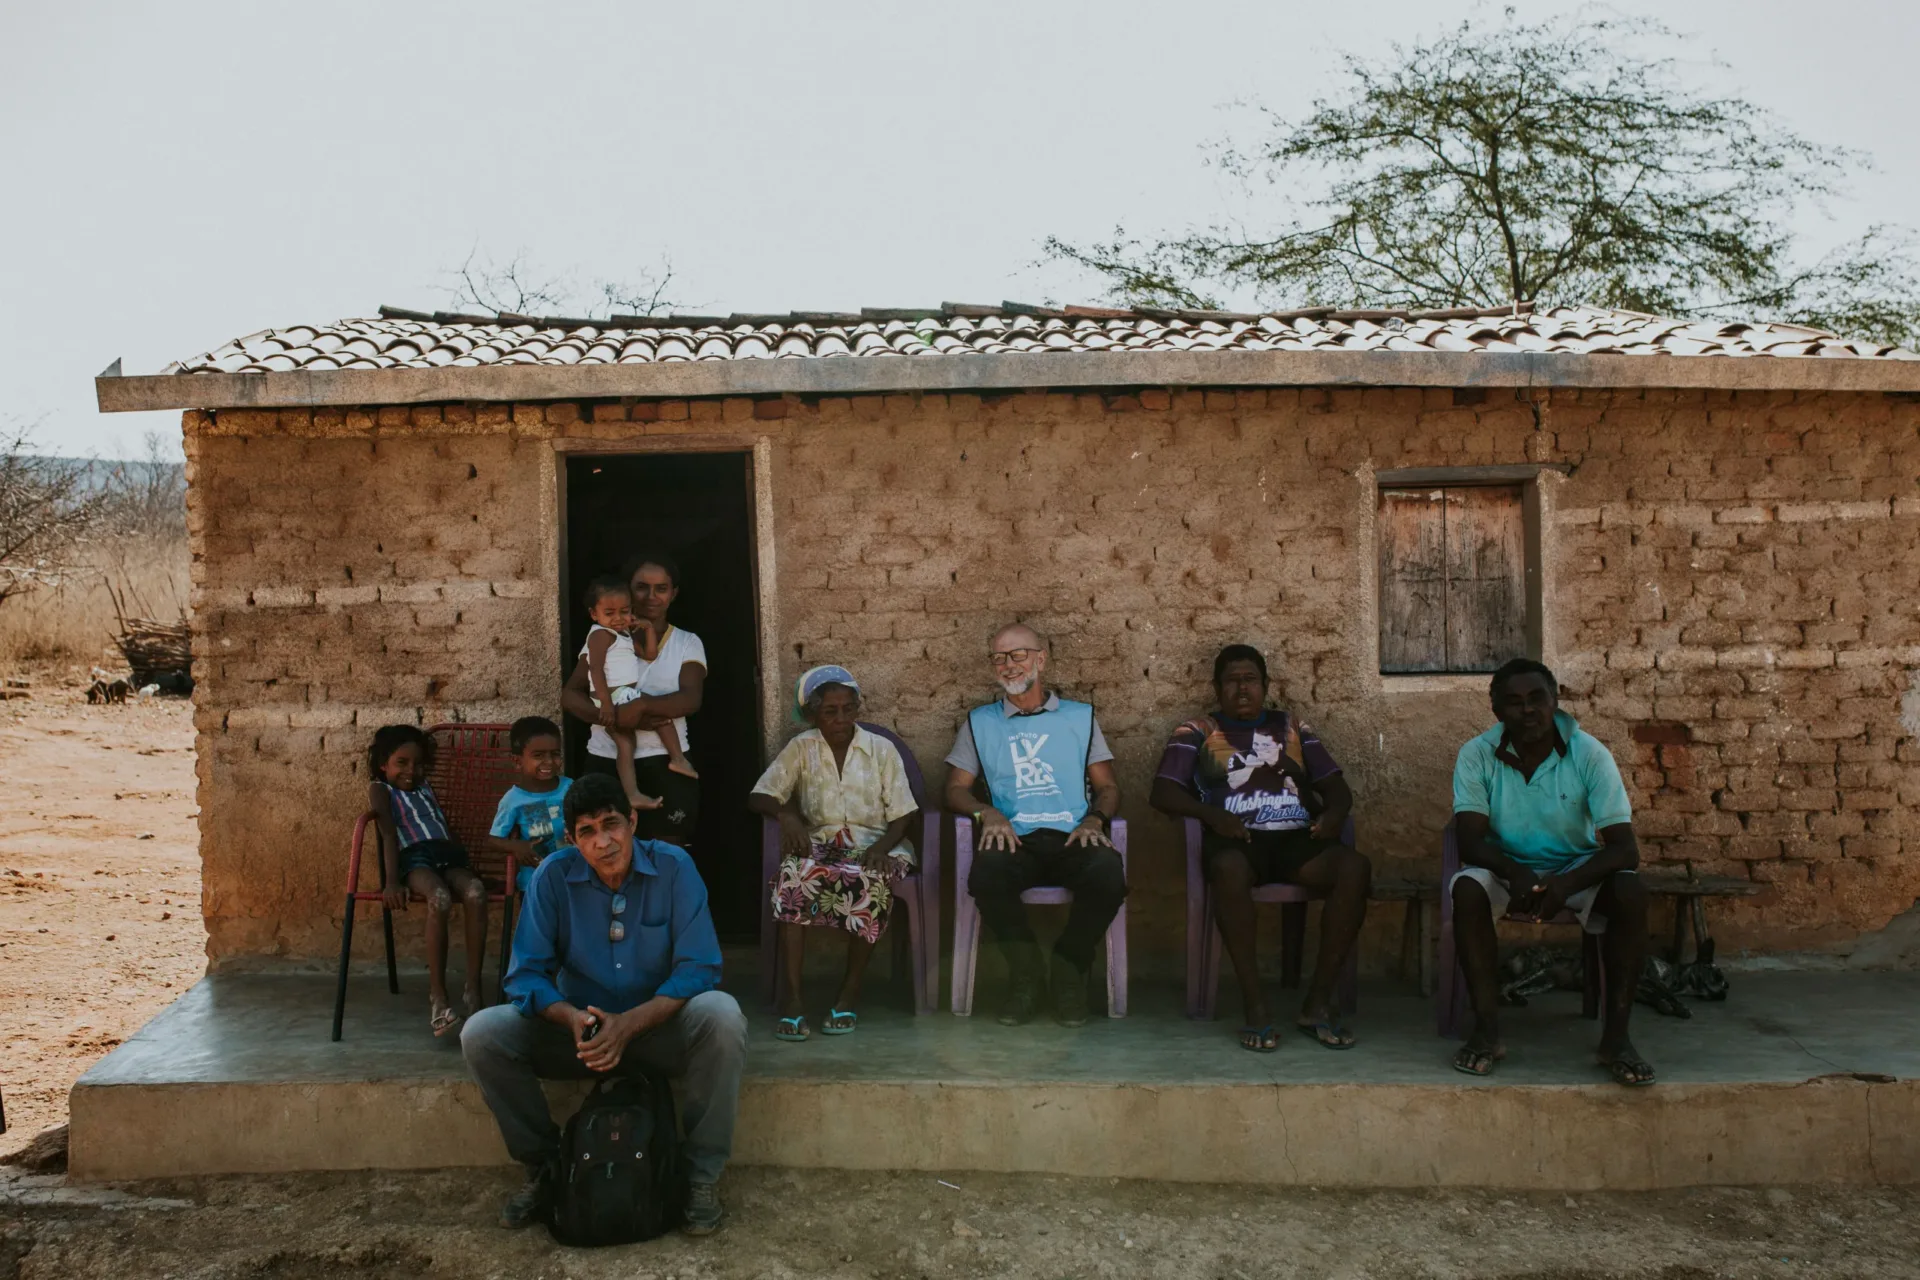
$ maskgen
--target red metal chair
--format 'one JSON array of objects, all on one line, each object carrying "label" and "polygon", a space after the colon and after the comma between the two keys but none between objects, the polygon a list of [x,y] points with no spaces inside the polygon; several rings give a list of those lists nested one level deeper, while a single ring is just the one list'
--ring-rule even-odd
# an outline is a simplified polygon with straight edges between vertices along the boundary
[{"label": "red metal chair", "polygon": [[[895,965],[902,947],[909,947],[915,1009],[917,1015],[936,1012],[938,1004],[940,917],[940,809],[930,804],[922,770],[905,742],[889,728],[862,721],[860,727],[893,743],[900,752],[910,788],[921,810],[909,821],[919,859],[915,870],[895,884],[895,901],[908,910],[907,929],[895,931]],[[781,962],[769,899],[762,901],[761,973],[762,1002],[770,1008],[776,1001]],[[778,822],[768,819],[763,822],[762,881],[769,894],[779,869],[780,843]]]},{"label": "red metal chair", "polygon": [[[1438,1033],[1445,1038],[1458,1039],[1460,1018],[1471,1006],[1465,976],[1458,963],[1451,886],[1455,874],[1461,869],[1455,822],[1449,821],[1444,828],[1440,906],[1441,923],[1436,990]],[[1597,1019],[1605,1004],[1605,976],[1598,936],[1582,930],[1582,1013],[1586,1019]],[[1579,924],[1576,914],[1565,910],[1548,923],[1556,925]]]},{"label": "red metal chair", "polygon": [[[507,971],[516,901],[515,860],[489,852],[485,843],[499,798],[512,784],[515,772],[508,745],[509,725],[441,723],[425,731],[433,744],[433,760],[428,779],[447,817],[451,833],[467,852],[472,868],[487,885],[489,904],[499,904],[501,917],[499,976],[503,981]],[[372,843],[380,887],[372,890],[360,889],[363,853],[369,831],[374,829],[374,813],[366,812],[355,821],[351,840],[331,1041],[341,1040],[356,905],[365,902],[381,903],[389,992],[399,994],[391,910],[384,906],[385,869],[376,838]],[[409,902],[425,901],[410,893]]]},{"label": "red metal chair", "polygon": [[[1205,877],[1202,856],[1202,824],[1196,819],[1183,819],[1187,861],[1187,981],[1186,1010],[1188,1018],[1210,1020],[1215,1016],[1223,944],[1214,920],[1211,886]],[[1255,886],[1252,896],[1255,902],[1281,905],[1282,987],[1298,988],[1301,978],[1307,903],[1326,895],[1299,885],[1279,883]],[[1358,947],[1356,943],[1343,967],[1334,993],[1343,1011],[1350,1014],[1357,1009]],[[1351,849],[1356,841],[1351,817],[1343,825],[1340,842]]]},{"label": "red metal chair", "polygon": [[[951,1011],[957,1016],[971,1016],[981,924],[977,906],[968,889],[973,851],[973,823],[968,817],[955,817],[955,863],[956,897],[953,962],[951,981]],[[1106,933],[1106,982],[1109,1016],[1116,1018],[1127,1016],[1128,968],[1126,929],[1127,911],[1124,901]],[[1065,888],[1040,886],[1022,892],[1022,902],[1031,905],[1064,905],[1072,903],[1072,893]],[[1126,819],[1114,818],[1108,835],[1126,871],[1128,834]]]}]

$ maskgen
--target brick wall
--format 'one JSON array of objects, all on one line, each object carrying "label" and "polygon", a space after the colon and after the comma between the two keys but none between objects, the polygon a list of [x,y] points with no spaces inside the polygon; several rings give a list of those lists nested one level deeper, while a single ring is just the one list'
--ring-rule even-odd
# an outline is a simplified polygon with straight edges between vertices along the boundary
[{"label": "brick wall", "polygon": [[[1621,759],[1649,856],[1765,881],[1766,894],[1718,914],[1723,946],[1818,947],[1877,928],[1920,896],[1920,846],[1900,808],[1920,783],[1907,717],[1920,730],[1920,620],[1919,407],[1876,395],[1540,392],[1538,398],[1387,389],[862,397],[189,414],[204,852],[211,954],[326,956],[336,937],[341,835],[366,786],[357,757],[374,723],[551,712],[558,629],[552,529],[552,450],[707,433],[770,441],[783,688],[805,665],[840,660],[861,675],[875,717],[896,724],[925,763],[936,766],[965,707],[990,695],[984,643],[995,624],[1018,616],[1054,636],[1056,682],[1100,707],[1133,824],[1133,945],[1145,966],[1177,973],[1184,901],[1174,829],[1144,806],[1152,769],[1169,728],[1205,706],[1212,653],[1243,639],[1267,650],[1278,696],[1302,711],[1342,761],[1356,790],[1362,845],[1385,861],[1432,874],[1454,749],[1489,721],[1481,680],[1390,681],[1376,675],[1371,472],[1392,467],[1554,462],[1573,468],[1542,480],[1547,659],[1561,672],[1572,709]],[[1397,931],[1397,912],[1369,926],[1375,958]]]},{"label": "brick wall", "polygon": [[[543,446],[500,434],[457,438],[297,438],[213,434],[234,426],[188,415],[189,524],[193,547],[196,713],[205,910],[212,959],[337,953],[347,830],[367,799],[366,745],[379,724],[501,719],[554,707],[555,644],[540,505],[552,495],[551,472],[542,484]],[[377,948],[377,928],[361,940]]]}]

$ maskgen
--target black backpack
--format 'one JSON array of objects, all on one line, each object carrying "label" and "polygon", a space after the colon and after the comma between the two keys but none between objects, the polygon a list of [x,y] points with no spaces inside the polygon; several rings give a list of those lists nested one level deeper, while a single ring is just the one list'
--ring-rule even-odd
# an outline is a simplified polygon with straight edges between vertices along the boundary
[{"label": "black backpack", "polygon": [[684,1210],[686,1185],[675,1106],[668,1082],[647,1074],[598,1081],[565,1128],[553,1175],[553,1204],[549,1227],[560,1244],[577,1247],[612,1245],[654,1239],[679,1225]]}]

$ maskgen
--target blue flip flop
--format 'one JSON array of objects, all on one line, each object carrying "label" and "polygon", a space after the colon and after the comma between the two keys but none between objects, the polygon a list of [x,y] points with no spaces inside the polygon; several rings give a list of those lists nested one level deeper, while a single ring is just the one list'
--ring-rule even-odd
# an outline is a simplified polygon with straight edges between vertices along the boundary
[{"label": "blue flip flop", "polygon": [[810,1037],[810,1031],[805,1018],[803,1014],[800,1016],[780,1018],[776,1025],[775,1038],[782,1041],[793,1042],[804,1042]]},{"label": "blue flip flop", "polygon": [[857,1028],[859,1014],[850,1011],[846,1012],[830,1009],[827,1020],[822,1029],[822,1035],[844,1035],[853,1033]]}]

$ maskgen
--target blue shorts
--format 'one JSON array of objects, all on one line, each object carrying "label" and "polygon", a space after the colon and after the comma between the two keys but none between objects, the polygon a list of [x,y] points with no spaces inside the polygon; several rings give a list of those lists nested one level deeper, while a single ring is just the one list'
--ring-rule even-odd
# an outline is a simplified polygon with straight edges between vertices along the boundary
[{"label": "blue shorts", "polygon": [[458,842],[449,839],[424,841],[402,848],[399,857],[399,870],[403,881],[415,869],[424,868],[439,873],[452,868],[468,869],[469,863],[466,852]]}]

